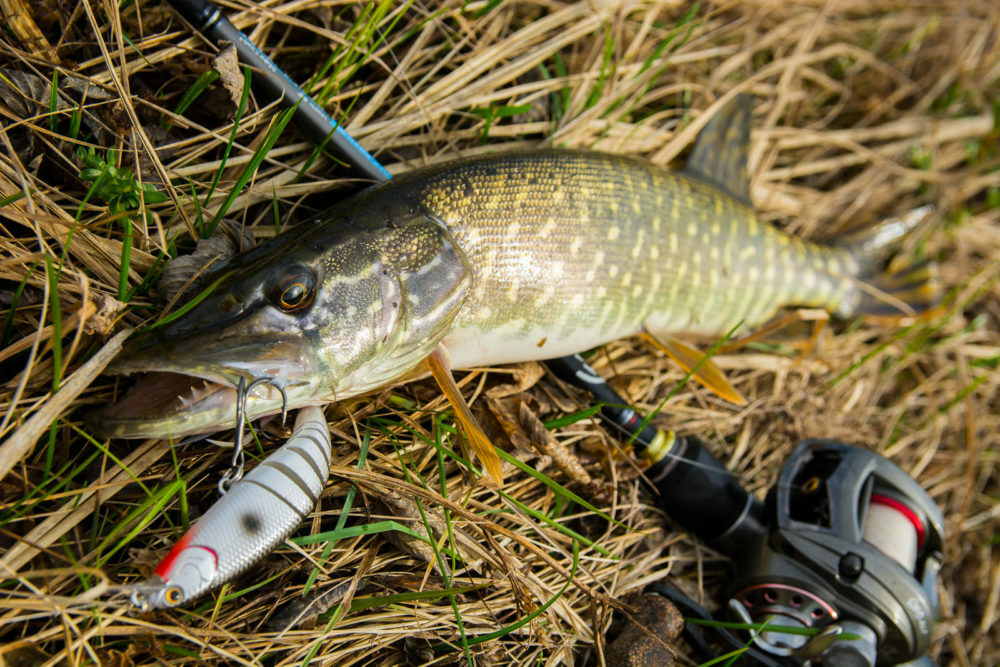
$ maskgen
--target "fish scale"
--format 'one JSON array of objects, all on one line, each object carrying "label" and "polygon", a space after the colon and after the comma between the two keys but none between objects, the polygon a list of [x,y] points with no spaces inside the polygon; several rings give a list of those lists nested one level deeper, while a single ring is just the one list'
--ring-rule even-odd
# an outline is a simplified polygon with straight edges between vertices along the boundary
[{"label": "fish scale", "polygon": [[474,158],[419,172],[419,179],[401,177],[381,188],[396,199],[417,206],[448,227],[474,268],[472,289],[445,341],[456,366],[487,364],[550,357],[637,333],[647,322],[655,329],[704,335],[724,334],[738,324],[748,328],[770,318],[778,308],[790,304],[836,309],[851,283],[829,269],[832,263],[849,264],[848,250],[802,242],[758,221],[750,208],[693,179],[633,159],[598,153],[554,149]]}]

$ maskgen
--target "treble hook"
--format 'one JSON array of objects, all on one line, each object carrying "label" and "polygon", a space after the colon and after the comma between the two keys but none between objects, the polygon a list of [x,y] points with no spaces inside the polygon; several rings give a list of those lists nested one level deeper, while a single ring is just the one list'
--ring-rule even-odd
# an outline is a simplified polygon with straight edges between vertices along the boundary
[{"label": "treble hook", "polygon": [[246,420],[246,402],[250,392],[255,386],[270,385],[279,391],[282,402],[281,407],[282,427],[286,423],[288,401],[285,389],[275,382],[275,378],[267,376],[257,377],[247,384],[246,378],[241,376],[237,385],[236,416],[236,426],[234,448],[229,469],[221,476],[218,485],[220,495],[224,495],[232,484],[236,483],[242,478],[245,460],[244,451],[244,424]]}]

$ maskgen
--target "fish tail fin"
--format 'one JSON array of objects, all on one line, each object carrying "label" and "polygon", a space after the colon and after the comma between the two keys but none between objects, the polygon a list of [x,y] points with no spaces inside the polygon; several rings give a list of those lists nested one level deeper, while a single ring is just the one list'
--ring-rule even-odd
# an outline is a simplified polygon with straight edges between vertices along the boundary
[{"label": "fish tail fin", "polygon": [[928,205],[910,211],[897,218],[893,218],[871,228],[848,236],[840,242],[857,262],[859,267],[852,293],[841,305],[839,316],[868,315],[878,317],[912,317],[933,311],[940,304],[941,294],[936,263],[931,260],[915,258],[904,254],[896,254],[901,248],[904,239],[933,212],[934,207]]},{"label": "fish tail fin", "polygon": [[941,290],[937,275],[937,264],[929,260],[914,260],[898,256],[884,270],[876,272],[869,276],[861,276],[861,283],[857,286],[858,298],[852,313],[880,317],[910,317],[932,312],[941,302]]}]

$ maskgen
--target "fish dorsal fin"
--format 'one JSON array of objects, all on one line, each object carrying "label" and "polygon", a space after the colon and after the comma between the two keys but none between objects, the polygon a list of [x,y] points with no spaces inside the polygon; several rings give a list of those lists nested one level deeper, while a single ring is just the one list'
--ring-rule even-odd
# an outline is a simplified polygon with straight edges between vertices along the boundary
[{"label": "fish dorsal fin", "polygon": [[750,206],[749,185],[747,162],[752,116],[752,96],[741,93],[718,111],[698,134],[694,148],[683,171],[688,175],[714,186],[733,198]]}]

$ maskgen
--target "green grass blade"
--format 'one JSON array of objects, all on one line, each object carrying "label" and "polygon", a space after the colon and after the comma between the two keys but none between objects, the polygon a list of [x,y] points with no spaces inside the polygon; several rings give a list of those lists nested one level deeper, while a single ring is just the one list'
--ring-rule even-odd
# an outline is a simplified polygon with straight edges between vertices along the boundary
[{"label": "green grass blade", "polygon": [[138,476],[132,472],[130,468],[118,457],[103,443],[95,439],[88,433],[77,426],[70,424],[73,431],[85,439],[116,465],[129,475],[135,483],[139,485],[142,490],[147,496],[152,495],[152,492]]},{"label": "green grass blade", "polygon": [[50,480],[54,458],[56,443],[56,436],[58,432],[60,420],[55,419],[49,427],[48,437],[42,482],[44,484]]},{"label": "green grass blade", "polygon": [[739,328],[743,326],[743,319],[713,345],[681,380],[663,399],[655,409],[644,417],[625,444],[627,446],[631,446],[642,431],[662,410],[668,401],[696,374],[698,370],[714,356],[721,347],[727,343]]},{"label": "green grass blade", "polygon": [[80,128],[82,123],[83,109],[83,103],[82,101],[75,106],[71,117],[70,124],[67,135],[70,139],[75,140],[78,138]]},{"label": "green grass blade", "polygon": [[[217,170],[207,193],[206,193],[203,206],[207,207],[226,168],[227,162],[238,133],[241,121],[246,108],[250,93],[252,76],[249,66],[244,66],[243,70],[244,80],[241,96],[233,122],[233,126]],[[202,236],[209,236],[217,223],[213,220],[212,229],[204,232]]]},{"label": "green grass blade", "polygon": [[[764,630],[811,637],[819,633],[823,629],[797,626],[784,626],[766,622],[758,623],[752,623],[725,621],[695,617],[685,617],[685,622],[692,625],[723,628],[733,630],[760,632]],[[860,635],[846,632],[839,635],[838,640],[853,641],[863,639]]]},{"label": "green grass blade", "polygon": [[403,533],[430,544],[430,540],[425,536],[393,520],[385,520],[366,524],[362,524],[320,533],[290,539],[291,542],[300,546],[304,546],[326,541],[330,541],[394,531]]},{"label": "green grass blade", "polygon": [[612,63],[615,42],[610,27],[605,27],[605,40],[601,67],[594,85],[587,97],[585,104],[585,108],[590,108],[597,104],[603,94],[605,81],[613,74],[614,67]]},{"label": "green grass blade", "polygon": [[[218,71],[213,68],[202,73],[198,78],[185,92],[172,111],[175,115],[182,116],[188,109],[220,75]],[[236,118],[239,118],[241,114],[238,112]],[[243,89],[247,88],[245,81]]]},{"label": "green grass blade", "polygon": [[724,662],[728,665],[732,664],[732,660],[744,655],[747,650],[746,646],[718,656],[706,662],[699,664],[699,667],[709,667]]},{"label": "green grass blade", "polygon": [[[353,483],[349,488],[334,530],[343,530],[348,519],[357,490]],[[363,470],[366,462],[370,445],[370,433],[366,430],[361,442],[357,466],[357,470]],[[320,567],[314,567],[310,573],[304,586],[302,596],[307,595],[320,573]],[[324,547],[318,560],[319,565],[325,564],[333,550],[337,540],[331,540]]]},{"label": "green grass blade", "polygon": [[57,114],[58,110],[58,69],[54,68],[52,74],[49,99],[49,113],[48,118],[49,128],[51,132],[56,133],[58,122]]},{"label": "green grass blade", "polygon": [[[442,439],[443,430],[441,420],[442,416],[440,414],[435,416],[434,420],[435,432],[434,430],[437,469],[439,482],[441,498],[448,499],[447,485],[447,473],[444,456],[444,445]],[[453,551],[457,554],[461,553],[455,545],[454,531],[450,507],[442,507],[448,535],[449,543],[452,545]],[[452,571],[456,568],[456,559],[453,558],[450,567]]]},{"label": "green grass blade", "polygon": [[[472,638],[468,640],[470,646],[482,643],[505,636],[529,623],[543,613],[563,595],[575,578],[579,562],[579,543],[573,542],[573,563],[567,580],[556,594],[537,609],[523,618],[494,632]],[[432,648],[436,651],[448,650],[448,645],[439,645]]]},{"label": "green grass blade", "polygon": [[368,609],[415,601],[426,600],[433,601],[448,596],[460,595],[491,587],[489,583],[459,587],[454,587],[437,590],[414,591],[383,596],[371,596],[353,599],[349,612],[362,611]]},{"label": "green grass blade", "polygon": [[554,430],[568,426],[590,418],[599,413],[603,404],[596,404],[583,410],[558,418],[544,422],[543,424],[547,430]]},{"label": "green grass blade", "polygon": [[[122,39],[128,44],[150,70],[155,69],[155,65],[147,58],[129,36],[123,32],[121,34]],[[122,9],[125,7],[119,7]]]},{"label": "green grass blade", "polygon": [[300,667],[308,667],[311,663],[321,648],[326,637],[336,622],[336,618],[331,617],[328,621],[324,631],[314,640],[312,645],[300,664]]},{"label": "green grass blade", "polygon": [[18,191],[0,199],[0,208],[8,206],[10,204],[20,200],[25,197],[25,193],[22,191]]},{"label": "green grass blade", "polygon": [[118,288],[118,300],[126,303],[128,299],[128,276],[130,268],[132,244],[133,244],[133,230],[132,221],[130,216],[124,216],[122,220],[124,227],[122,246]]},{"label": "green grass blade", "polygon": [[53,362],[53,392],[57,392],[61,383],[62,365],[62,318],[58,287],[58,272],[55,268],[50,257],[45,256],[46,277],[49,283],[49,312],[53,329],[51,338]]},{"label": "green grass blade", "polygon": [[232,275],[233,271],[226,271],[205,288],[194,298],[186,303],[181,307],[145,328],[148,331],[169,323],[175,320],[191,310],[199,303],[212,293],[225,279]]},{"label": "green grass blade", "polygon": [[643,74],[651,68],[654,62],[660,58],[681,32],[683,27],[688,26],[685,36],[678,45],[679,48],[690,37],[691,31],[699,24],[689,25],[697,14],[700,8],[700,2],[694,2],[691,6],[678,21],[675,26],[646,59],[643,65],[639,70],[638,75]]},{"label": "green grass blade", "polygon": [[607,514],[595,507],[590,503],[542,473],[536,470],[497,447],[497,452],[501,458],[546,485],[557,495],[565,498],[623,529],[630,530],[629,527],[614,519]]},{"label": "green grass blade", "polygon": [[488,0],[485,5],[478,10],[474,13],[474,18],[479,19],[483,17],[489,13],[502,4],[503,0]]},{"label": "green grass blade", "polygon": [[[156,491],[146,498],[110,531],[99,544],[97,548],[100,555],[96,560],[97,567],[102,567],[119,551],[133,541],[136,536],[147,528],[174,496],[182,497],[186,492],[186,482],[182,479],[177,479]],[[111,546],[127,525],[136,524],[112,546]]]},{"label": "green grass blade", "polygon": [[[439,548],[422,503],[419,498],[414,498],[414,503],[419,514],[436,562],[440,571],[446,587],[452,587],[452,577]],[[417,472],[413,461],[405,454],[404,449],[398,442],[396,438],[389,436],[396,451],[407,482],[413,483],[413,477],[417,478],[419,484],[426,490],[430,490],[427,484]],[[460,610],[454,595],[450,594],[446,596],[452,609],[460,635],[460,641],[466,661],[469,667],[473,667],[472,659]],[[453,563],[459,554],[451,542]],[[414,471],[409,470],[411,465]],[[437,453],[440,457],[440,449]]]},{"label": "green grass blade", "polygon": [[0,342],[0,348],[6,348],[10,341],[13,329],[14,318],[23,292],[38,265],[40,260],[36,260],[28,269],[25,275],[20,282],[14,292],[6,319],[3,331],[2,342]]},{"label": "green grass blade", "polygon": [[524,512],[570,538],[574,540],[574,544],[581,543],[592,548],[605,556],[614,560],[618,560],[619,558],[593,541],[583,536],[546,515],[522,503],[506,493],[501,491],[500,495]]},{"label": "green grass blade", "polygon": [[264,161],[294,115],[298,107],[298,102],[295,105],[278,113],[263,140],[254,153],[214,217],[205,235],[210,236],[260,165]]},{"label": "green grass blade", "polygon": [[[20,498],[0,516],[0,527],[5,526],[11,522],[20,518],[33,510],[41,503],[46,501],[69,485],[81,472],[91,464],[100,453],[96,450],[71,469],[72,461],[67,462],[58,470],[40,484],[29,490],[27,494]],[[55,480],[59,481],[49,489],[48,484]]]}]

